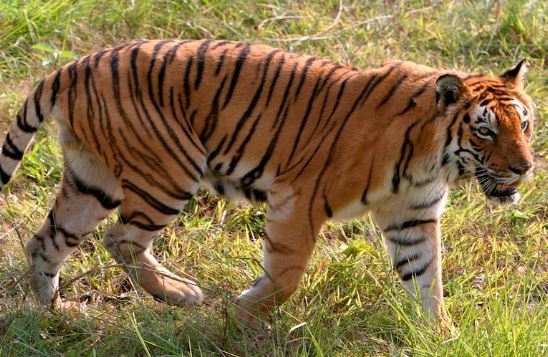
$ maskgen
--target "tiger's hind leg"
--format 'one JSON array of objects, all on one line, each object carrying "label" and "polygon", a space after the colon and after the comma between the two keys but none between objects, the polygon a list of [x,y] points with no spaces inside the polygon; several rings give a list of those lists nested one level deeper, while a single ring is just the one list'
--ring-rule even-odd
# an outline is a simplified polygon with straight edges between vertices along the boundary
[{"label": "tiger's hind leg", "polygon": [[[185,205],[191,196],[178,198],[153,196],[128,180],[124,180],[123,186],[124,194],[124,200],[120,208],[120,221],[110,228],[105,235],[103,243],[115,259],[125,267],[134,281],[138,282],[143,288],[157,299],[173,305],[190,305],[202,303],[202,293],[200,288],[192,281],[178,277],[160,264],[153,255],[152,248],[153,240],[165,226],[175,219],[177,214]],[[198,184],[191,191],[197,190]]]},{"label": "tiger's hind leg", "polygon": [[78,141],[72,138],[70,133],[61,134],[65,167],[61,187],[53,207],[41,228],[26,244],[26,249],[31,265],[31,274],[30,281],[31,287],[39,302],[43,304],[54,304],[59,282],[59,271],[62,264],[72,252],[76,249],[84,235],[92,230],[120,204],[122,197],[122,191],[117,179],[97,157],[84,149]]},{"label": "tiger's hind leg", "polygon": [[269,196],[265,240],[263,246],[263,264],[264,274],[256,280],[251,288],[243,292],[238,298],[238,318],[247,325],[256,326],[261,318],[265,316],[268,312],[285,301],[296,291],[311,257],[320,228],[326,217],[319,211],[310,211],[307,197],[301,197],[289,186],[274,187]]}]

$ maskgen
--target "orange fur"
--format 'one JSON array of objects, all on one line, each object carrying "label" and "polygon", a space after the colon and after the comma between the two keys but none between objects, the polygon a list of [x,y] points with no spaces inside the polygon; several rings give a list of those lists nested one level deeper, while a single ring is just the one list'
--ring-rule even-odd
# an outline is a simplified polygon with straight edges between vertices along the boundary
[{"label": "orange fur", "polygon": [[40,124],[50,114],[58,121],[65,160],[65,171],[61,191],[43,227],[26,245],[32,260],[32,286],[40,301],[48,304],[54,299],[60,265],[86,234],[118,207],[121,218],[105,235],[104,243],[117,260],[126,264],[133,277],[156,298],[175,304],[190,304],[202,301],[201,290],[192,282],[179,279],[160,265],[152,255],[152,240],[175,216],[202,184],[230,198],[242,196],[252,201],[267,201],[269,207],[264,248],[266,274],[239,297],[241,319],[255,321],[257,315],[286,300],[296,289],[313,250],[319,229],[327,219],[344,219],[372,211],[384,233],[392,262],[410,293],[419,296],[428,314],[446,321],[441,285],[440,231],[439,222],[450,183],[476,174],[487,195],[502,202],[516,198],[515,186],[529,174],[532,158],[528,146],[533,120],[531,99],[522,90],[523,63],[498,78],[439,70],[407,62],[391,61],[378,68],[360,71],[323,59],[297,55],[266,46],[226,41],[203,40],[199,41],[144,41],[131,43],[81,58],[48,76],[28,98],[9,133],[0,158],[0,171],[3,185],[9,180]]}]

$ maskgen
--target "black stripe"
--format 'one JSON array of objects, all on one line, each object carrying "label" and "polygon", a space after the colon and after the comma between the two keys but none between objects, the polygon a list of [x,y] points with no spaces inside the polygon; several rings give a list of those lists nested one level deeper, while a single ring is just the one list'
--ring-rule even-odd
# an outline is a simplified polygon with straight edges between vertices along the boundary
[{"label": "black stripe", "polygon": [[369,203],[367,197],[368,191],[371,184],[371,180],[372,176],[374,162],[375,160],[375,156],[373,156],[371,160],[370,166],[369,168],[367,182],[365,186],[364,190],[361,197],[361,202],[365,205],[367,205]]},{"label": "black stripe", "polygon": [[51,210],[48,215],[48,219],[50,222],[50,230],[51,230],[53,234],[48,237],[51,239],[53,247],[54,247],[58,252],[60,247],[59,246],[55,239],[56,236],[59,231],[57,228],[57,225],[55,220],[55,216],[53,210]]},{"label": "black stripe", "polygon": [[274,126],[278,121],[278,119],[283,111],[284,111],[285,107],[288,102],[289,95],[295,76],[297,69],[298,63],[294,63],[291,72],[289,76],[289,79],[284,91],[284,95],[281,102],[276,115],[276,120],[274,124],[273,122],[272,128],[274,128]]},{"label": "black stripe", "polygon": [[[312,135],[316,135],[316,132],[324,118],[324,112],[327,106],[328,102],[331,98],[329,94],[330,94],[331,89],[346,73],[352,73],[348,77],[344,79],[339,88],[339,92],[336,99],[335,104],[332,109],[331,114],[327,118],[323,126],[322,131],[326,128],[339,105],[341,97],[347,82],[356,73],[346,72],[338,78],[335,80],[331,81],[326,90],[320,112],[317,117],[316,123],[312,131]],[[327,83],[334,71],[330,71],[325,77],[323,83],[319,87],[317,93],[319,93],[325,88],[325,84]]]},{"label": "black stripe", "polygon": [[283,53],[276,67],[275,73],[270,86],[265,107],[266,108],[269,104],[271,100],[274,90],[275,86],[277,82],[281,71],[285,62],[285,56]]},{"label": "black stripe", "polygon": [[183,44],[180,42],[171,47],[171,49],[166,53],[165,53],[162,59],[162,64],[158,73],[158,93],[159,103],[161,107],[164,107],[164,88],[165,71],[166,73],[168,63],[171,63],[174,57],[177,50]]},{"label": "black stripe", "polygon": [[[136,98],[142,99],[142,90],[141,90],[138,78],[137,59],[139,52],[141,44],[139,44],[131,50],[130,57],[130,61],[131,73],[128,73],[128,86],[131,94],[130,97],[132,102],[133,108],[141,125],[141,130],[142,128],[149,137],[153,137],[149,129],[145,123],[142,115],[138,108],[138,104]],[[142,108],[143,112],[147,111],[144,106]],[[133,82],[131,79],[133,74]]]},{"label": "black stripe", "polygon": [[459,112],[457,112],[453,117],[450,123],[447,128],[446,133],[446,139],[443,152],[445,153],[442,162],[442,166],[448,163],[448,157],[446,158],[447,153],[446,152],[447,147],[449,146],[452,140],[452,129],[454,125],[455,124],[459,114]]},{"label": "black stripe", "polygon": [[94,56],[93,57],[95,61],[95,68],[97,69],[99,64],[101,60],[107,52],[107,50],[101,50],[97,52],[96,52]]},{"label": "black stripe", "polygon": [[421,254],[420,253],[416,253],[406,256],[405,256],[397,260],[398,261],[394,264],[394,268],[392,268],[396,271],[399,271],[403,266],[412,262],[420,258],[421,256]]},{"label": "black stripe", "polygon": [[71,84],[69,88],[68,95],[68,103],[69,119],[70,127],[73,128],[74,116],[74,111],[75,103],[77,96],[77,82],[78,74],[76,70],[77,62],[73,62],[68,68],[70,77]]},{"label": "black stripe", "polygon": [[[231,175],[245,152],[245,148],[253,136],[253,135],[262,116],[262,114],[259,114],[253,123],[251,128],[242,142],[237,150],[235,156],[234,154],[232,158],[227,171],[226,170],[226,175]],[[229,145],[227,149],[230,147]]]},{"label": "black stripe", "polygon": [[9,132],[5,140],[4,144],[2,148],[2,155],[6,156],[12,159],[19,161],[21,160],[23,156],[23,152],[13,143],[10,137]]},{"label": "black stripe", "polygon": [[324,195],[323,199],[324,201],[324,209],[328,217],[331,218],[333,216],[333,212],[332,209],[329,204],[327,198],[325,194]]},{"label": "black stripe", "polygon": [[416,210],[421,209],[425,209],[433,206],[442,200],[444,196],[445,192],[445,191],[440,195],[439,195],[433,199],[432,199],[429,201],[427,201],[412,205],[411,208]]},{"label": "black stripe", "polygon": [[[317,145],[312,153],[307,157],[303,155],[300,159],[294,162],[289,167],[290,160],[287,161],[286,167],[284,167],[284,172],[291,170],[300,165],[301,167],[298,173],[294,177],[294,178],[291,182],[295,182],[300,176],[308,166],[313,159],[320,150],[322,146],[321,145],[328,137],[329,132],[327,132],[320,141],[320,145]],[[321,116],[319,116],[313,131],[312,132],[312,136],[313,136],[321,120]],[[324,126],[323,130],[329,121],[329,117]],[[322,106],[322,114],[324,108]],[[283,115],[287,115],[287,111]],[[278,165],[278,172],[280,167]]]},{"label": "black stripe", "polygon": [[[193,110],[191,114],[190,118],[188,118],[184,111],[182,98],[182,94],[178,92],[178,98],[177,103],[180,111],[182,115],[182,120],[177,121],[181,124],[181,126],[189,139],[190,138],[191,142],[196,150],[200,151],[200,154],[205,155],[206,153],[205,149],[200,141],[199,141],[192,128],[192,124],[197,114],[197,110]],[[175,117],[176,115],[175,104],[171,102],[176,100],[173,96],[170,99],[170,103],[173,111]]]},{"label": "black stripe", "polygon": [[154,223],[152,219],[145,213],[141,211],[134,211],[128,216],[124,215],[120,215],[119,220],[120,222],[125,224],[126,223],[136,218],[140,218],[143,219],[149,223]]},{"label": "black stripe", "polygon": [[79,239],[77,237],[73,236],[65,236],[65,245],[72,248],[77,247],[80,243]]},{"label": "black stripe", "polygon": [[11,175],[7,174],[1,166],[0,167],[0,178],[2,182],[3,185],[7,184],[9,181],[11,177]]},{"label": "black stripe", "polygon": [[[308,157],[302,156],[298,161],[294,163],[290,166],[284,168],[284,172],[290,170],[300,165],[301,165],[301,169],[299,171],[294,177],[293,182],[300,177],[300,176],[321,149],[321,143],[327,142],[329,135],[330,137],[331,131],[336,126],[336,122],[334,122],[331,128],[325,133],[320,141],[320,145],[317,145],[313,152]],[[335,113],[338,103],[336,102],[334,107],[330,115],[327,119],[323,126],[322,130],[325,130],[331,119]],[[353,76],[359,72],[355,72],[345,79],[341,85],[341,89],[338,93],[341,95],[346,82],[349,79]],[[349,117],[348,115],[344,122],[340,128],[341,131]],[[314,134],[320,121],[319,120],[315,123],[317,124],[313,131]],[[289,160],[287,164],[289,165]],[[322,109],[323,112],[323,106]]]},{"label": "black stripe", "polygon": [[[164,204],[155,198],[150,194],[141,189],[129,181],[124,179],[122,183],[123,188],[131,191],[136,194],[148,204],[154,208],[158,211],[167,215],[174,215],[178,214],[180,210],[168,206]],[[185,199],[190,199],[191,197],[190,195]]]},{"label": "black stripe", "polygon": [[[110,116],[104,95],[99,92],[92,75],[91,80],[91,87],[95,98],[97,110],[99,114],[99,127],[101,130],[102,137],[109,141],[109,146],[112,150],[113,162],[111,162],[110,155],[105,155],[101,156],[105,159],[105,164],[109,167],[114,167],[115,169],[120,166],[118,150],[117,146],[115,145],[116,141],[113,134],[112,130],[112,126],[110,123]],[[116,171],[114,173],[116,176]]]},{"label": "black stripe", "polygon": [[[211,50],[213,50],[226,45],[230,44],[234,44],[234,42],[233,41],[223,40],[218,41],[214,41],[216,42],[211,46]],[[239,45],[243,44],[241,43],[237,44]],[[236,45],[235,47],[237,47]]]},{"label": "black stripe", "polygon": [[309,117],[312,110],[314,101],[317,99],[317,91],[322,77],[318,77],[316,81],[315,85],[309,98],[307,108],[303,117],[299,128],[297,132],[297,136],[293,144],[293,146],[289,156],[288,157],[288,164],[292,159],[295,153],[299,144],[306,125]]},{"label": "black stripe", "polygon": [[226,134],[225,134],[219,143],[216,147],[209,155],[207,161],[208,165],[215,159],[220,152],[224,144],[227,139],[228,138]]},{"label": "black stripe", "polygon": [[[152,82],[152,73],[158,52],[168,41],[162,41],[154,46],[151,63],[147,75],[149,96],[154,108],[167,132],[175,145],[195,170],[198,174],[197,175],[193,173],[183,164],[178,155],[175,154],[172,150],[154,125],[154,121],[147,115],[147,117],[157,136],[166,150],[185,172],[194,181],[198,181],[202,174],[202,170],[193,157],[189,155],[187,151],[183,146],[180,140],[175,133],[173,129],[169,124],[166,119],[163,112],[156,101],[154,97]],[[142,105],[144,109],[144,103],[142,102]]]},{"label": "black stripe", "polygon": [[428,268],[432,262],[433,260],[431,259],[421,267],[418,269],[408,272],[404,274],[400,274],[400,277],[402,281],[407,281],[415,277],[415,278],[423,274]]},{"label": "black stripe", "polygon": [[404,114],[415,107],[416,107],[416,105],[415,98],[419,97],[428,87],[430,83],[426,83],[414,93],[412,95],[409,99],[408,104],[402,111],[397,114],[397,116],[400,116]]},{"label": "black stripe", "polygon": [[409,220],[402,223],[393,224],[388,226],[384,231],[387,232],[397,230],[403,230],[421,225],[432,223],[437,223],[437,219],[417,219],[415,220]]},{"label": "black stripe", "polygon": [[306,62],[301,75],[301,79],[297,87],[294,97],[294,98],[296,102],[298,98],[301,90],[303,86],[308,73],[309,68],[314,61],[316,61],[316,57],[309,57]]},{"label": "black stripe", "polygon": [[[342,81],[338,91],[334,106],[333,107],[330,114],[326,120],[323,126],[322,130],[325,130],[327,126],[336,112],[339,106],[342,96],[346,89],[346,86],[347,82],[357,73],[352,73],[346,78]],[[327,93],[326,95],[326,101],[327,99]]]},{"label": "black stripe", "polygon": [[[150,154],[156,160],[160,160],[153,149],[147,144],[147,140],[143,138],[140,134],[143,130],[147,133],[149,137],[152,135],[145,124],[136,102],[135,95],[142,99],[140,92],[133,93],[133,85],[131,79],[131,73],[127,73],[128,78],[127,82],[133,108],[143,128],[136,128],[126,111],[122,103],[120,87],[119,68],[119,56],[117,51],[113,51],[111,59],[112,82],[115,101],[117,110],[127,127],[131,130],[131,135],[135,137],[136,141],[140,143]],[[141,43],[138,43],[131,51],[131,65],[132,71],[136,70],[136,59]],[[135,86],[140,87],[134,71]],[[160,97],[163,101],[162,96],[160,91]],[[163,65],[168,61],[165,59]],[[143,111],[146,111],[143,105]],[[130,153],[134,153],[131,149]]]},{"label": "black stripe", "polygon": [[[355,100],[352,106],[346,115],[342,120],[337,132],[334,136],[330,146],[329,151],[327,158],[324,162],[321,172],[317,176],[314,186],[313,192],[309,201],[308,214],[309,223],[311,228],[314,227],[312,214],[313,210],[313,206],[316,196],[318,192],[320,181],[322,180],[325,173],[330,164],[334,154],[336,146],[340,143],[339,139],[343,131],[351,117],[357,109],[359,103],[363,103],[365,98],[368,96],[371,91],[369,82]],[[324,140],[322,143],[326,141]]]},{"label": "black stripe", "polygon": [[[145,214],[141,212],[134,212],[128,217],[121,215],[119,221],[123,224],[130,224],[147,231],[156,231],[160,230],[166,226],[166,224],[159,225],[152,223],[152,220]],[[136,219],[137,215],[143,217],[150,222],[148,223],[141,222]]]},{"label": "black stripe", "polygon": [[267,164],[272,156],[277,145],[277,143],[280,137],[280,133],[284,125],[288,115],[288,108],[286,108],[280,124],[273,135],[265,153],[262,155],[260,163],[256,167],[245,174],[241,181],[245,185],[252,185],[254,181],[261,177]]},{"label": "black stripe", "polygon": [[[271,140],[266,152],[262,157],[260,163],[253,169],[248,172],[241,180],[245,185],[250,185],[257,179],[261,177],[267,164],[272,156],[278,141],[288,115],[289,105],[286,105],[290,90],[296,71],[297,63],[294,63],[289,80],[285,88],[283,97],[276,115],[276,119],[273,124],[272,129],[276,125],[278,126]],[[283,109],[283,114],[281,120],[279,119]]]},{"label": "black stripe", "polygon": [[140,229],[147,231],[158,231],[162,229],[167,225],[163,224],[159,225],[153,224],[148,224],[141,222],[133,220],[128,222],[127,223],[135,226]]},{"label": "black stripe", "polygon": [[235,88],[243,65],[246,59],[250,49],[250,45],[246,43],[236,61],[236,63],[231,80],[228,93],[223,104],[222,109],[223,109],[227,106],[231,99]]},{"label": "black stripe", "polygon": [[[176,145],[191,164],[201,176],[202,173],[200,168],[192,158],[188,154],[181,144],[173,130],[167,122],[161,110],[155,100],[152,85],[152,72],[157,54],[162,46],[169,41],[162,41],[155,45],[153,52],[153,57],[147,74],[148,82],[148,92],[150,100],[154,107],[169,135],[173,140]],[[156,125],[156,121],[152,119],[150,114],[146,109],[143,97],[139,92],[137,95],[142,109],[147,119],[150,126],[153,130],[157,139],[162,145],[166,151],[193,180],[198,180],[197,175],[193,174],[181,161],[178,154],[177,156],[166,142]],[[132,54],[132,70],[136,87],[136,91],[139,87],[138,76],[138,71],[136,63],[137,51]],[[111,129],[108,133],[112,133]]]},{"label": "black stripe", "polygon": [[124,240],[115,241],[111,241],[105,244],[109,248],[113,246],[115,244],[117,248],[120,244],[126,244],[137,247],[141,250],[137,252],[133,252],[137,254],[138,254],[146,250],[147,248],[133,241],[124,239]]},{"label": "black stripe", "polygon": [[193,57],[189,57],[187,61],[184,78],[183,81],[183,89],[185,96],[186,101],[185,105],[185,109],[189,108],[190,104],[190,98],[191,94],[190,85],[190,73],[193,61]]},{"label": "black stripe", "polygon": [[[175,119],[175,124],[178,124],[183,131],[186,136],[185,139],[188,139],[192,145],[202,156],[206,154],[202,146],[198,141],[195,134],[192,130],[190,124],[185,115],[184,112],[181,112],[182,116],[177,115],[175,103],[174,92],[174,87],[170,85],[169,96],[169,101],[170,107],[172,114]],[[193,113],[195,115],[196,111],[195,109]],[[178,105],[181,105],[180,101]],[[179,108],[182,110],[182,107]]]},{"label": "black stripe", "polygon": [[[171,41],[165,40],[164,41],[160,41],[153,47],[152,56],[149,68],[147,73],[148,85],[148,89],[149,95],[152,101],[155,101],[155,98],[153,88],[152,71],[156,62],[158,58],[159,53],[163,46]],[[162,94],[162,88],[160,87],[163,83],[163,79],[162,74],[160,68],[159,73],[158,94],[160,103],[163,103]],[[165,60],[166,55],[164,52],[162,59],[164,64],[168,63]]]},{"label": "black stripe", "polygon": [[34,100],[36,116],[38,117],[39,123],[43,123],[44,117],[41,110],[40,101],[44,83],[44,80],[42,80],[36,89],[34,95]]},{"label": "black stripe", "polygon": [[[260,113],[255,120],[251,128],[242,142],[236,153],[233,157],[230,163],[226,174],[229,175],[233,172],[236,166],[245,152],[245,148],[253,136],[254,133],[262,116],[262,113]],[[262,76],[260,85],[253,99],[252,103],[248,109],[250,115],[260,97],[263,90],[266,79],[267,73],[273,58],[280,50],[273,50],[268,54]],[[234,133],[232,140],[228,145],[225,154],[226,154],[230,148],[235,138],[236,134],[238,134],[245,123],[244,121],[240,126],[241,121],[244,119],[243,116]],[[249,179],[246,174],[242,179],[242,183],[245,184]],[[256,170],[255,174],[259,172]]]},{"label": "black stripe", "polygon": [[[25,120],[23,120],[22,116],[19,114],[17,114],[17,121],[16,121],[19,128],[20,129],[25,132],[28,133],[34,133],[36,132],[38,128],[36,127],[30,126],[32,125],[27,124]],[[25,113],[26,115],[26,110]]]},{"label": "black stripe", "polygon": [[[125,134],[125,131],[119,128],[118,131],[119,136],[126,146],[128,154],[133,157],[133,164],[128,164],[128,167],[136,172],[145,179],[153,186],[162,188],[159,182],[152,183],[149,179],[153,176],[145,173],[143,168],[137,168],[141,165],[134,165],[137,163],[144,163],[147,167],[151,169],[149,172],[153,172],[163,179],[170,182],[174,188],[179,186],[171,176],[166,168],[162,164],[162,160],[158,157],[142,151],[131,143],[135,141],[130,141]],[[126,158],[122,154],[122,160],[126,162]]]},{"label": "black stripe", "polygon": [[402,237],[396,236],[386,235],[386,239],[397,245],[402,246],[412,246],[418,244],[420,244],[426,241],[426,236],[416,236],[412,237],[406,236]]},{"label": "black stripe", "polygon": [[491,102],[493,100],[490,98],[488,99],[483,100],[480,104],[480,106],[485,106]]},{"label": "black stripe", "polygon": [[43,272],[39,272],[43,275],[49,278],[54,278],[57,274],[57,273],[55,274],[47,272],[45,272],[41,271]]},{"label": "black stripe", "polygon": [[[224,154],[227,154],[234,144],[238,136],[241,135],[241,130],[251,116],[257,104],[261,97],[263,91],[266,78],[270,64],[275,54],[281,50],[275,50],[270,52],[266,59],[265,66],[262,75],[260,83],[251,101],[246,110],[242,115],[237,124],[233,132],[230,140],[225,150],[224,149]],[[232,170],[235,166],[233,158],[231,165]],[[226,174],[230,174],[231,172]]]},{"label": "black stripe", "polygon": [[89,56],[83,59],[85,77],[84,84],[84,90],[86,99],[87,111],[87,121],[92,137],[94,145],[98,153],[102,153],[102,156],[105,156],[100,145],[95,127],[95,112],[94,107],[92,101],[90,85],[92,78],[92,71],[90,63],[90,58]]},{"label": "black stripe", "polygon": [[[473,157],[477,162],[484,164],[485,159],[477,154],[467,149],[462,149],[460,148],[453,152],[455,155],[459,155],[462,153],[467,153]],[[460,145],[458,146],[460,147]]]},{"label": "black stripe", "polygon": [[[176,182],[167,172],[165,168],[152,160],[148,160],[143,157],[139,157],[139,161],[144,162],[149,167],[156,171],[156,175],[148,174],[144,172],[142,168],[135,165],[136,160],[131,160],[127,158],[122,154],[119,155],[125,166],[134,171],[147,182],[150,186],[160,190],[168,196],[177,200],[183,200],[191,194],[189,193],[178,186]],[[160,177],[171,183],[173,188],[171,189],[166,188],[162,183],[154,178],[160,174]],[[128,145],[128,141],[123,132],[120,128],[118,134],[127,145]],[[138,155],[138,151],[134,150],[130,145],[128,149],[134,158]]]},{"label": "black stripe", "polygon": [[70,176],[76,188],[80,193],[94,196],[104,208],[109,210],[113,209],[117,207],[121,204],[121,200],[117,200],[111,197],[105,192],[99,188],[89,185],[80,180],[70,168],[67,168]]},{"label": "black stripe", "polygon": [[216,76],[218,76],[222,67],[223,66],[225,57],[228,50],[229,49],[224,49],[221,54],[218,60],[216,68],[214,74]]},{"label": "black stripe", "polygon": [[392,65],[382,76],[378,77],[374,75],[368,84],[368,85],[362,98],[360,101],[360,106],[361,106],[366,102],[368,98],[375,88],[397,68],[404,62],[399,62],[399,63]]},{"label": "black stripe", "polygon": [[227,78],[225,75],[215,94],[212,100],[210,107],[211,109],[205,121],[205,127],[200,136],[201,142],[206,142],[211,136],[214,132],[217,125],[219,112],[219,104],[220,96],[224,88]]},{"label": "black stripe", "polygon": [[51,88],[52,93],[50,101],[51,101],[51,106],[53,107],[56,103],[57,98],[57,94],[60,88],[60,79],[62,71],[62,69],[59,69],[56,74]]},{"label": "black stripe", "polygon": [[[401,147],[400,156],[398,161],[394,167],[394,171],[392,181],[392,192],[397,193],[399,189],[399,185],[401,180],[400,174],[401,175],[405,174],[409,163],[411,159],[414,147],[410,139],[410,134],[412,129],[420,122],[416,121],[407,128],[404,137],[404,141]],[[404,167],[401,173],[400,172],[401,167],[403,160],[407,157]]]},{"label": "black stripe", "polygon": [[[45,247],[45,238],[40,236],[36,234],[32,237],[35,239],[39,242],[40,242],[41,248],[43,252],[46,248]],[[32,252],[31,253],[31,257],[33,257],[37,256],[36,252],[34,251]]]},{"label": "black stripe", "polygon": [[[188,120],[191,127],[195,126],[194,125],[197,114],[197,109],[193,110],[191,114],[189,119]],[[203,150],[200,151],[205,154],[205,151]]]},{"label": "black stripe", "polygon": [[[323,89],[327,83],[328,83],[335,71],[343,67],[339,65],[333,65],[331,69],[329,70],[325,76],[323,76],[324,79],[319,89],[319,91],[323,90]],[[330,86],[334,83],[332,82],[331,81]],[[324,65],[325,64],[322,64],[322,68]]]},{"label": "black stripe", "polygon": [[[66,230],[65,228],[60,225],[58,225],[55,218],[55,214],[52,209],[47,217],[50,221],[50,227],[56,234],[61,233],[65,239],[65,244],[70,247],[74,247],[79,245],[79,236]],[[57,244],[54,240],[55,235],[51,237],[51,238],[57,250],[59,250],[59,246]],[[72,239],[69,243],[68,239]]]},{"label": "black stripe", "polygon": [[392,97],[397,89],[405,79],[407,79],[408,76],[407,75],[403,75],[402,77],[398,79],[396,83],[392,86],[383,99],[377,106],[376,109],[378,109],[388,102],[391,97]]},{"label": "black stripe", "polygon": [[202,78],[203,73],[205,64],[205,55],[207,51],[209,44],[214,40],[210,39],[207,39],[202,43],[198,49],[197,54],[197,72],[195,80],[195,90],[199,89]]}]

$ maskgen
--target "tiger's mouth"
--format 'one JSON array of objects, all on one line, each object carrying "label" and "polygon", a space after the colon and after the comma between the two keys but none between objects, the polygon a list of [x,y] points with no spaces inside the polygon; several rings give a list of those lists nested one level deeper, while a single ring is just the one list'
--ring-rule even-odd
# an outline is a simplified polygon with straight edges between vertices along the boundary
[{"label": "tiger's mouth", "polygon": [[482,190],[487,197],[496,199],[499,198],[501,199],[510,198],[518,194],[517,188],[520,182],[519,180],[509,184],[500,182],[500,181],[489,174],[485,172],[480,173],[477,169],[475,175],[479,183]]}]

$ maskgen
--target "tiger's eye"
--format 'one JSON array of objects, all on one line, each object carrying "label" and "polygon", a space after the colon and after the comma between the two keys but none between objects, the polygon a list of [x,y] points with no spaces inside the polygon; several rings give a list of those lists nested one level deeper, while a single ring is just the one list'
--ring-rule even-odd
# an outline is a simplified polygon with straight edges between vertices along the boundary
[{"label": "tiger's eye", "polygon": [[521,124],[521,128],[522,132],[525,132],[527,130],[528,126],[528,121],[523,121]]},{"label": "tiger's eye", "polygon": [[486,136],[491,134],[491,130],[490,130],[486,127],[481,127],[478,129],[478,133],[482,135]]}]

